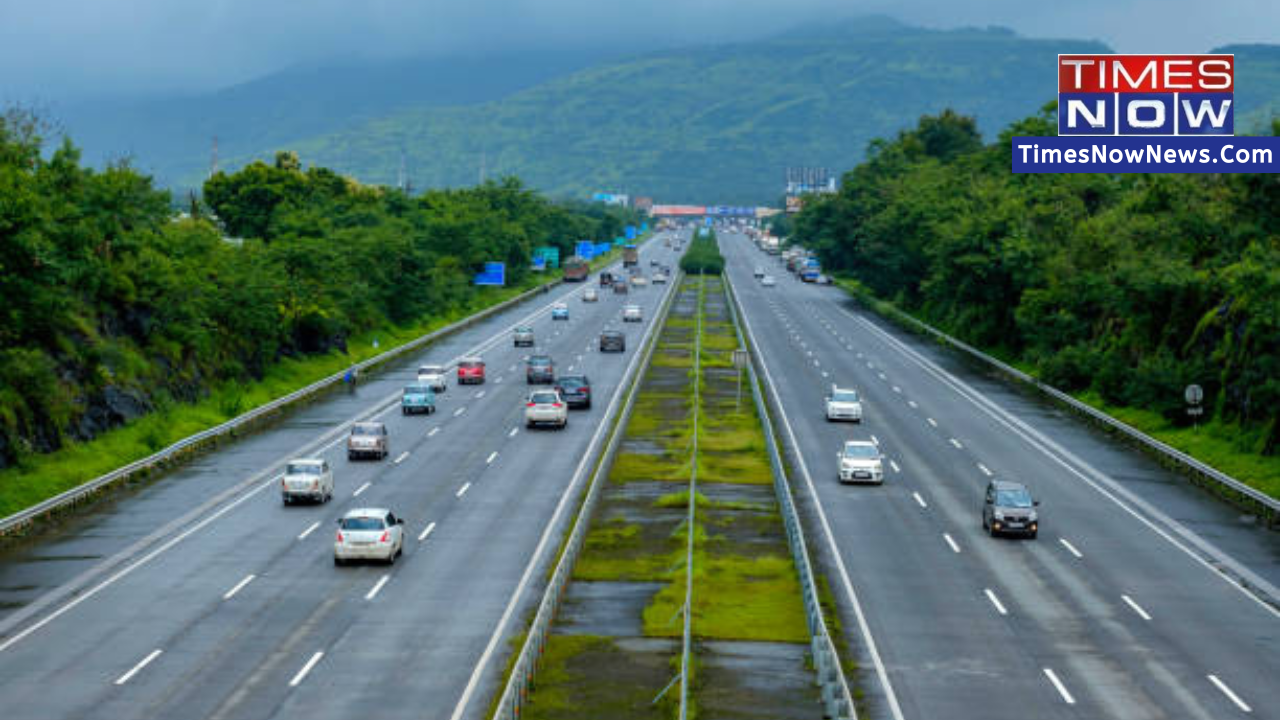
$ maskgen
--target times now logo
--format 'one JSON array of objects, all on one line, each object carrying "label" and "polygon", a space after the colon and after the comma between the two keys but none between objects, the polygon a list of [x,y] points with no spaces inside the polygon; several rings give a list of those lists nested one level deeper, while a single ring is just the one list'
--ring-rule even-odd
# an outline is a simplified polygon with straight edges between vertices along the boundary
[{"label": "times now logo", "polygon": [[1060,136],[1137,135],[1233,135],[1234,55],[1058,55],[1058,132]]}]

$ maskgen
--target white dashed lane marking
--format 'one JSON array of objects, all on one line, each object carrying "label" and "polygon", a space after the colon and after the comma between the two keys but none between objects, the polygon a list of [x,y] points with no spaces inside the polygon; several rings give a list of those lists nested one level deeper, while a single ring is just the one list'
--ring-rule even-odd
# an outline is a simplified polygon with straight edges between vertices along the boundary
[{"label": "white dashed lane marking", "polygon": [[471,482],[465,482],[459,489],[455,494],[459,499],[468,491],[471,486]]},{"label": "white dashed lane marking", "polygon": [[[999,613],[1002,616],[1009,614],[1006,609],[992,590],[988,588],[983,590],[989,600]],[[957,553],[959,550],[953,546]]]},{"label": "white dashed lane marking", "polygon": [[135,675],[159,656],[163,651],[160,649],[155,649],[132,668],[122,675],[115,681],[115,685],[122,685],[126,683]]},{"label": "white dashed lane marking", "polygon": [[1073,555],[1078,559],[1082,559],[1083,555],[1074,545],[1064,538],[1059,538],[1059,542]]},{"label": "white dashed lane marking", "polygon": [[253,574],[249,574],[229,590],[223,595],[223,600],[229,600],[237,594],[242,589],[257,577]]},{"label": "white dashed lane marking", "polygon": [[436,522],[430,522],[422,532],[417,538],[419,542],[425,541],[428,536],[432,533],[436,526]]},{"label": "white dashed lane marking", "polygon": [[296,687],[301,683],[312,669],[324,656],[324,652],[318,650],[289,682],[289,687]]},{"label": "white dashed lane marking", "polygon": [[319,521],[313,523],[306,529],[300,534],[297,537],[298,540],[303,540],[313,532],[321,525]]},{"label": "white dashed lane marking", "polygon": [[366,482],[363,484],[353,492],[353,498],[358,496],[371,486],[371,482]]}]

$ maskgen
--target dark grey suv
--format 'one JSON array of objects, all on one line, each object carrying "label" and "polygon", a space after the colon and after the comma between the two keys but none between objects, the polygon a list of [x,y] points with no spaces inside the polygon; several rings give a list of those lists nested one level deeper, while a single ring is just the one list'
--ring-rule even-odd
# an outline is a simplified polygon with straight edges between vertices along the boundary
[{"label": "dark grey suv", "polygon": [[625,352],[626,343],[625,340],[625,334],[619,331],[611,330],[607,330],[601,333],[599,340],[599,352]]},{"label": "dark grey suv", "polygon": [[1041,503],[1033,499],[1026,487],[1020,483],[993,479],[988,485],[985,492],[982,520],[983,528],[989,532],[993,537],[1000,534],[1019,535],[1034,539],[1038,531],[1038,513],[1036,509]]},{"label": "dark grey suv", "polygon": [[527,384],[552,384],[555,379],[555,370],[553,361],[551,357],[546,355],[533,355],[528,358],[526,369],[526,374]]}]

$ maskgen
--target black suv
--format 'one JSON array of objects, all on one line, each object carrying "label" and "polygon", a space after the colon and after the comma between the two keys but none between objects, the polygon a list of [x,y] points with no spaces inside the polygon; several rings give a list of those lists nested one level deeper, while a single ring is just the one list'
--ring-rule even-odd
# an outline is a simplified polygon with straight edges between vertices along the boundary
[{"label": "black suv", "polygon": [[624,332],[613,330],[607,330],[601,333],[599,341],[599,352],[625,352],[626,341]]},{"label": "black suv", "polygon": [[554,364],[552,358],[546,355],[531,355],[527,361],[526,370],[526,374],[527,384],[553,384],[555,379]]},{"label": "black suv", "polygon": [[1025,486],[1020,483],[993,479],[986,487],[982,517],[983,528],[993,536],[1004,534],[1022,535],[1034,540],[1038,531],[1038,514],[1035,508],[1040,505],[1039,501],[1034,500]]},{"label": "black suv", "polygon": [[569,408],[591,408],[591,390],[589,378],[585,375],[565,375],[555,380],[555,387]]}]

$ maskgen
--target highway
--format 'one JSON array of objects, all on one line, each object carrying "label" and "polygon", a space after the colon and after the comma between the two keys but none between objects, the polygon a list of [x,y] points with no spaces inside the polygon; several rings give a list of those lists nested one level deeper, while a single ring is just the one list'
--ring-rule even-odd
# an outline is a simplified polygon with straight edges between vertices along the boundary
[{"label": "highway", "polygon": [[[793,479],[814,547],[841,608],[848,645],[855,650],[866,713],[891,720],[1070,718],[1185,718],[1280,717],[1280,613],[1272,603],[1280,577],[1280,536],[1257,526],[1149,459],[976,368],[951,353],[858,309],[840,289],[803,284],[741,235],[721,233],[721,248],[767,372],[764,378],[782,400],[781,436],[799,451]],[[1037,540],[990,539],[981,527],[982,490],[991,477],[1019,480],[1040,500],[1041,529]],[[840,485],[836,478],[836,456],[844,439],[873,439],[887,457],[884,486]],[[865,420],[861,425],[826,423],[822,402],[833,382],[863,394]],[[752,275],[758,265],[777,278],[777,287],[763,287]]]},{"label": "highway", "polygon": [[[62,718],[481,718],[544,575],[534,558],[553,553],[581,485],[587,450],[599,438],[602,419],[669,285],[634,290],[622,299],[604,291],[596,304],[581,301],[581,290],[598,286],[594,273],[587,284],[566,285],[466,329],[363,381],[355,393],[335,393],[293,414],[276,426],[219,449],[164,478],[73,519],[63,528],[5,552],[0,567],[0,705],[11,720]],[[593,383],[594,408],[572,412],[565,432],[524,428],[524,358],[532,351],[552,354],[561,373],[586,372]],[[387,507],[406,520],[406,553],[394,566],[333,566],[334,520],[355,507]],[[483,386],[449,386],[433,416],[401,416],[399,392],[423,362],[450,363],[472,353],[484,356],[489,377]],[[277,488],[283,461],[319,454],[334,466],[337,493],[329,505],[283,506]],[[387,460],[348,462],[343,444],[352,421],[384,420],[391,434]],[[608,326],[627,332],[627,353],[600,355],[597,335]],[[537,348],[513,348],[510,328],[526,321],[535,328]],[[646,276],[650,257],[675,265],[676,255],[652,240],[640,252]],[[621,324],[621,307],[628,302],[643,305],[646,322]],[[570,321],[551,321],[550,304],[562,300],[570,306]]]}]

